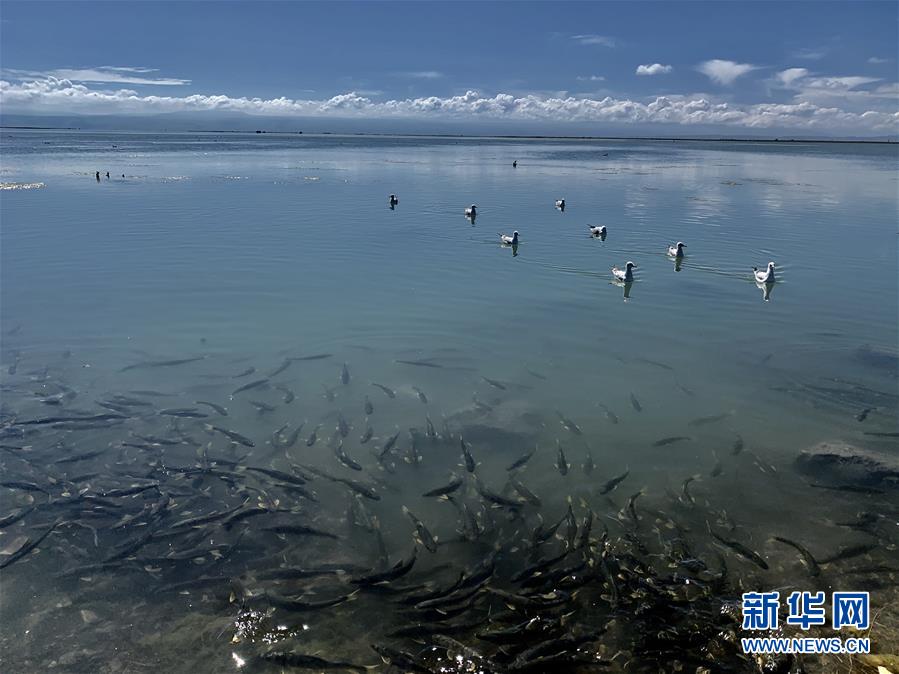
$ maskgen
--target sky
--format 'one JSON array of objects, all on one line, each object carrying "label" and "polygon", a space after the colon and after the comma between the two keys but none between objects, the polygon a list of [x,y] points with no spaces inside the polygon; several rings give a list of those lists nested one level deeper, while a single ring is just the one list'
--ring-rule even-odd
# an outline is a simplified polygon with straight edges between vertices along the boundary
[{"label": "sky", "polygon": [[27,2],[0,0],[0,114],[34,116],[112,115],[124,120],[176,114],[194,119],[196,126],[228,115],[270,119],[350,120],[364,131],[366,121],[439,122],[467,130],[483,125],[603,132],[606,128],[648,135],[661,128],[695,135],[710,130],[762,133],[782,131],[833,136],[896,135],[899,131],[899,4],[895,2],[416,2]]}]

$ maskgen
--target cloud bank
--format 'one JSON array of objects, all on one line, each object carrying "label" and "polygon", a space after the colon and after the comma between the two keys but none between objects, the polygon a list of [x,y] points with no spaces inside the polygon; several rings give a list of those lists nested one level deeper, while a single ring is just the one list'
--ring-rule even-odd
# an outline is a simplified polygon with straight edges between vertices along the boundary
[{"label": "cloud bank", "polygon": [[[319,100],[281,97],[268,99],[198,94],[179,96],[143,95],[131,89],[103,90],[55,77],[17,82],[0,80],[0,111],[5,113],[70,114],[149,114],[183,112],[232,112],[263,116],[420,119],[542,121],[553,122],[586,122],[628,124],[673,124],[691,127],[714,125],[750,129],[786,129],[864,133],[896,133],[899,128],[899,112],[881,109],[851,110],[805,101],[785,103],[737,104],[710,100],[703,96],[660,96],[642,101],[607,96],[601,99],[588,97],[497,94],[488,96],[472,90],[460,95],[445,97],[434,96],[377,101],[354,91]],[[834,85],[837,78],[816,78],[811,83],[825,87]]]}]

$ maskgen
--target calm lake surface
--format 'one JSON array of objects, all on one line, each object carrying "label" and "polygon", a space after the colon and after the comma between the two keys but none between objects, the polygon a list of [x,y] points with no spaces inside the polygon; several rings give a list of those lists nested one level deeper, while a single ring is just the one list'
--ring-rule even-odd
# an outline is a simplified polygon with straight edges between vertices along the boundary
[{"label": "calm lake surface", "polygon": [[[595,671],[576,659],[610,660],[604,671],[670,671],[664,663],[758,672],[756,662],[726,651],[711,615],[733,608],[743,590],[870,590],[878,622],[870,632],[874,654],[899,650],[896,580],[899,535],[897,161],[896,145],[409,138],[238,134],[125,134],[3,130],[0,175],[0,358],[3,370],[0,517],[26,513],[0,530],[0,565],[25,552],[2,571],[0,654],[8,671],[274,671],[290,665],[259,658],[283,650],[389,670],[370,643],[401,650],[435,671]],[[657,604],[638,618],[605,561],[613,557],[635,573],[682,585],[685,574],[709,589],[671,641],[648,643],[639,635],[673,619]],[[562,635],[607,629],[549,661],[478,637],[477,633],[572,611]],[[567,551],[549,570],[584,565],[538,590],[575,593],[563,606],[516,607],[496,591],[524,596],[519,571]],[[408,596],[446,588],[495,564],[483,586],[465,582],[449,616],[410,612]],[[794,464],[801,451],[823,442],[849,444],[869,472],[847,476],[842,466]],[[564,520],[570,503],[581,548],[563,526],[541,546],[533,543],[534,528]],[[393,581],[369,585],[359,580],[416,555],[412,571]],[[845,657],[805,657],[806,671],[846,671],[854,663]],[[534,456],[513,475],[542,501],[539,506],[513,487],[507,466],[536,446]],[[307,578],[273,578],[272,569],[339,567]],[[421,495],[455,478],[464,480],[450,501]],[[775,261],[777,283],[759,288],[751,271]],[[615,285],[610,268],[636,263],[634,284]],[[287,607],[276,598],[317,602],[347,595],[349,599],[328,607]],[[739,541],[767,561],[767,571],[720,540]],[[822,566],[814,575],[798,551],[773,536],[799,542]],[[303,524],[338,538],[270,530]],[[665,254],[676,240],[688,245],[681,265]],[[710,625],[701,646],[686,639],[703,619]],[[501,247],[497,233],[520,232],[519,247]],[[373,500],[334,478],[361,482],[379,497]],[[606,239],[590,238],[588,225],[607,225]],[[689,557],[707,568],[683,570],[676,560]],[[493,503],[483,492],[502,495],[514,505]],[[462,215],[470,203],[479,206],[474,222]],[[34,553],[24,548],[47,532]],[[530,646],[561,633],[545,631]]]}]

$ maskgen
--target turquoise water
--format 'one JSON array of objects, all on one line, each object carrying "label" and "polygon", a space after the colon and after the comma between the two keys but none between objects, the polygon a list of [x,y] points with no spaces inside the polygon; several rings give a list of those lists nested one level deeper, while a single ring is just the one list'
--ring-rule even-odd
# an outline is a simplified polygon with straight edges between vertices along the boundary
[{"label": "turquoise water", "polygon": [[[873,496],[811,489],[791,465],[801,449],[835,439],[897,457],[894,439],[862,434],[897,431],[897,147],[884,145],[394,138],[220,134],[110,134],[4,131],[1,139],[0,266],[4,419],[24,419],[61,411],[36,397],[58,393],[60,383],[78,393],[62,407],[97,414],[93,401],[133,390],[160,390],[173,396],[159,407],[189,407],[201,399],[228,406],[227,427],[256,440],[249,463],[288,468],[266,441],[282,424],[306,422],[302,437],[322,423],[321,442],[293,460],[349,474],[324,446],[339,411],[353,428],[344,446],[372,472],[379,469],[356,439],[366,429],[365,396],[373,402],[374,445],[397,430],[424,426],[426,413],[447,438],[471,425],[516,434],[514,442],[483,440],[478,474],[500,490],[507,465],[531,440],[540,447],[524,475],[543,500],[546,520],[559,519],[569,496],[613,515],[638,488],[647,507],[666,511],[685,478],[700,474],[692,489],[700,500],[738,521],[738,532],[780,569],[778,580],[746,576],[766,587],[803,580],[793,552],[768,540],[777,526],[824,556],[853,537],[822,522],[872,508],[896,520],[896,489]],[[403,504],[447,537],[453,530],[454,510],[446,504],[422,503],[419,492],[461,471],[457,440],[452,448],[401,469],[381,515],[393,562],[412,549]],[[118,446],[135,428],[44,429],[31,439],[40,457],[53,457],[59,446]],[[3,575],[26,580],[31,602],[58,595],[38,570],[64,566],[55,545],[10,567]],[[246,396],[277,408],[261,415],[233,388],[276,369],[286,359],[324,353],[331,358],[293,363],[273,379],[296,393],[290,404],[275,387]],[[118,588],[105,590],[97,622],[84,621],[58,651],[76,648],[124,602]],[[213,611],[224,621],[207,646],[230,667],[233,610]],[[37,667],[59,654],[32,633],[14,655]],[[766,301],[750,270],[774,260],[778,279]],[[6,474],[35,482],[40,471],[10,453],[2,457]],[[613,509],[595,487],[625,470],[631,471]],[[613,283],[610,267],[636,262],[636,282],[626,289]],[[4,627],[4,645],[21,638],[29,616],[9,607],[15,618]],[[215,442],[216,453],[234,450],[221,436],[204,437],[201,419],[187,419],[179,427]],[[131,636],[136,660],[164,663],[164,654]],[[374,653],[332,646],[325,652],[372,664]],[[873,562],[895,555],[896,528],[874,553]],[[194,358],[194,363],[120,371],[130,364]],[[4,499],[4,512],[27,503],[29,494],[12,488]],[[679,272],[665,249],[678,240],[688,244]],[[133,476],[148,458],[124,451],[120,459]],[[564,477],[556,470],[558,440],[565,448],[572,470]],[[84,473],[110,470],[109,456],[77,465]],[[497,233],[521,232],[518,249],[500,246]],[[586,441],[597,466],[593,475],[581,471]],[[588,224],[606,224],[606,240],[588,237]],[[140,431],[159,433],[165,422],[142,419]],[[578,424],[580,436],[559,425],[559,413]],[[670,445],[652,446],[669,435],[690,438]],[[753,467],[754,460],[777,469],[776,478]],[[730,456],[736,437],[746,441],[743,454]],[[479,205],[474,223],[462,215],[471,203]],[[165,626],[134,628],[164,638]],[[393,388],[397,398],[387,398],[371,381]],[[348,386],[339,382],[343,362],[352,376]],[[158,620],[181,614],[163,605]],[[722,474],[711,477],[716,455],[723,463]],[[440,367],[404,365],[397,360],[423,361]],[[342,496],[330,514],[344,517]],[[400,198],[394,211],[386,203],[391,192]],[[251,366],[258,374],[234,379]],[[192,448],[179,461],[196,459]]]}]

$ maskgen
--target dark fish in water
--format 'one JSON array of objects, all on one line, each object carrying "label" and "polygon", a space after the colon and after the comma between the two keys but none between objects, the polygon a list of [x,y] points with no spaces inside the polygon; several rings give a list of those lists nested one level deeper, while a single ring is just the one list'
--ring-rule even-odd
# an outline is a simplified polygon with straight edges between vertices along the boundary
[{"label": "dark fish in water", "polygon": [[428,551],[433,553],[437,551],[437,540],[430,532],[420,519],[415,516],[406,506],[402,506],[402,511],[411,521],[415,527],[417,536],[416,540],[423,545]]},{"label": "dark fish in water", "polygon": [[97,491],[98,496],[105,498],[114,498],[131,496],[153,489],[159,492],[160,483],[155,482],[149,484],[141,485],[137,485],[130,487],[106,490],[106,491]]},{"label": "dark fish in water", "polygon": [[538,508],[542,506],[542,502],[540,498],[518,480],[512,480],[511,484],[515,491],[528,503]]},{"label": "dark fish in water", "polygon": [[590,475],[593,473],[595,466],[590,447],[585,444],[585,459],[584,463],[582,467],[586,475]]},{"label": "dark fish in water", "polygon": [[336,395],[334,390],[330,388],[323,384],[321,385],[324,390],[324,395],[325,399],[329,402],[334,402],[336,398]]},{"label": "dark fish in water", "polygon": [[491,490],[478,481],[476,485],[476,488],[479,494],[487,501],[495,505],[515,509],[521,508],[522,504],[520,501],[509,499]]},{"label": "dark fish in water", "polygon": [[[306,601],[294,599],[271,593],[266,593],[265,596],[272,605],[286,610],[298,612],[316,610],[335,606],[344,603],[352,598],[353,594],[342,595],[338,597],[331,599],[316,601]],[[301,656],[307,658],[312,656]],[[318,667],[318,664],[312,666]]]},{"label": "dark fish in water", "polygon": [[293,361],[293,360],[289,358],[285,358],[281,364],[267,375],[270,379],[282,373],[289,368]]},{"label": "dark fish in water", "polygon": [[367,672],[369,668],[346,661],[330,661],[316,656],[290,651],[270,651],[259,656],[262,660],[273,663],[282,667],[287,667],[320,670],[336,669],[363,672]]},{"label": "dark fish in water", "polygon": [[1,518],[0,519],[0,529],[7,527],[21,520],[35,510],[35,507],[30,507],[28,508],[21,508]]},{"label": "dark fish in water", "polygon": [[278,384],[274,387],[285,394],[281,401],[285,404],[289,404],[295,400],[296,396],[295,392],[285,385],[281,384]]},{"label": "dark fish in water", "polygon": [[652,365],[656,367],[670,371],[674,371],[674,368],[664,363],[660,362],[639,357],[632,359],[636,362],[640,362],[645,364]]},{"label": "dark fish in water", "polygon": [[386,456],[392,449],[395,445],[399,437],[400,433],[398,430],[394,435],[387,439],[381,449],[377,451],[377,456],[379,461],[383,460]]},{"label": "dark fish in water", "polygon": [[321,425],[319,423],[313,430],[306,442],[307,447],[313,446],[317,441],[317,432]]},{"label": "dark fish in water", "polygon": [[415,672],[419,674],[436,674],[436,671],[427,666],[421,659],[416,656],[406,652],[387,646],[375,644],[371,644],[371,648],[380,656],[385,663],[398,669],[403,672]]},{"label": "dark fish in water", "polygon": [[510,464],[507,468],[506,471],[512,471],[522,467],[526,465],[534,455],[536,452],[536,447],[521,456]]},{"label": "dark fish in water", "polygon": [[637,499],[645,492],[641,489],[641,490],[634,494],[629,497],[624,510],[629,513],[631,517],[635,523],[639,523],[639,519],[635,509],[635,504]]},{"label": "dark fish in water", "polygon": [[367,426],[365,431],[360,438],[360,444],[366,444],[373,436],[373,430],[370,424]]},{"label": "dark fish in water", "polygon": [[875,408],[864,408],[856,417],[856,421],[863,422],[867,418],[870,412],[874,411]]},{"label": "dark fish in water", "polygon": [[195,401],[195,404],[200,405],[204,405],[209,407],[222,416],[228,416],[228,412],[227,409],[220,405],[210,402],[197,400],[199,401]]},{"label": "dark fish in water", "polygon": [[341,413],[338,414],[337,430],[341,437],[346,438],[350,432],[350,428],[348,423]]},{"label": "dark fish in water", "polygon": [[879,543],[868,543],[847,547],[842,549],[836,553],[824,559],[820,560],[819,564],[828,564],[836,561],[840,561],[860,556],[871,552],[879,547]]},{"label": "dark fish in water", "polygon": [[351,379],[347,364],[348,363],[344,362],[341,371],[340,377],[340,381],[343,386],[348,385]]},{"label": "dark fish in water", "polygon": [[364,405],[365,415],[369,416],[373,414],[374,410],[373,406],[368,396],[365,396]]},{"label": "dark fish in water", "polygon": [[232,378],[240,378],[251,375],[251,374],[255,373],[256,369],[255,367],[250,367],[238,374],[233,376]]},{"label": "dark fish in water", "polygon": [[37,492],[49,495],[50,491],[33,482],[21,481],[4,481],[0,482],[0,486],[6,487],[10,489],[15,489],[24,491]]},{"label": "dark fish in water", "polygon": [[474,473],[476,466],[476,462],[471,454],[468,446],[464,439],[460,437],[460,441],[461,447],[463,453],[464,463],[466,470],[470,473]]},{"label": "dark fish in water", "polygon": [[732,455],[735,456],[739,455],[742,451],[744,447],[744,442],[741,436],[738,435],[736,440],[734,441],[731,452]]},{"label": "dark fish in water", "polygon": [[815,483],[809,483],[809,486],[817,488],[854,493],[876,495],[884,494],[884,491],[876,488],[857,485],[830,485]]},{"label": "dark fish in water", "polygon": [[778,536],[774,536],[774,540],[790,546],[797,550],[801,554],[803,562],[812,577],[816,577],[820,575],[821,570],[817,562],[811,553],[803,546],[789,539]]},{"label": "dark fish in water", "polygon": [[412,386],[412,390],[413,389],[417,395],[420,401],[424,404],[428,404],[428,398],[422,390],[416,386]]},{"label": "dark fish in water", "polygon": [[559,419],[562,426],[567,430],[577,435],[582,435],[581,429],[571,420],[563,415],[561,412],[557,411],[556,413]]},{"label": "dark fish in water", "polygon": [[270,381],[267,377],[263,379],[255,380],[244,385],[234,390],[231,395],[232,397],[238,393],[254,389],[259,388],[267,387]]},{"label": "dark fish in water", "polygon": [[564,476],[568,474],[569,464],[566,459],[563,449],[560,443],[558,447],[557,461],[556,466],[560,473]]},{"label": "dark fish in water", "polygon": [[663,438],[652,443],[652,446],[657,447],[664,446],[692,439],[688,436],[673,436],[669,437]]},{"label": "dark fish in water", "polygon": [[118,371],[123,372],[135,369],[177,366],[193,362],[204,360],[207,356],[198,356],[189,358],[171,360],[157,361],[146,361],[130,365],[123,368]]},{"label": "dark fish in water", "polygon": [[532,370],[528,368],[525,368],[526,372],[532,376],[538,379],[546,381],[547,377],[546,376]]},{"label": "dark fish in water", "polygon": [[142,396],[159,397],[172,397],[173,394],[166,393],[153,390],[130,390],[129,393],[136,395]]},{"label": "dark fish in water", "polygon": [[720,476],[723,472],[723,465],[720,458],[717,453],[718,452],[713,451],[713,456],[715,460],[715,463],[709,475],[714,478]]},{"label": "dark fish in water", "polygon": [[637,412],[642,412],[642,406],[633,393],[630,393],[630,400],[633,407]]},{"label": "dark fish in water", "polygon": [[377,492],[374,487],[348,478],[334,476],[324,471],[311,466],[303,466],[308,472],[333,482],[340,483],[346,486],[356,493],[371,500],[380,500],[380,496]]},{"label": "dark fish in water", "polygon": [[51,525],[36,538],[32,539],[28,539],[12,554],[0,561],[0,569],[6,568],[31,552],[36,548],[63,522],[61,518]]},{"label": "dark fish in water", "polygon": [[401,360],[397,359],[399,360],[395,360],[396,363],[409,365],[422,367],[435,368],[443,368],[443,366],[429,361],[423,360]]},{"label": "dark fish in water", "polygon": [[114,421],[128,419],[127,415],[115,413],[101,413],[103,414],[90,415],[46,417],[22,421],[17,421],[16,425],[20,426],[43,425],[64,423],[77,424],[87,424],[99,422]]},{"label": "dark fish in water", "polygon": [[599,493],[603,495],[607,494],[614,490],[622,482],[629,476],[629,467],[624,473],[609,480],[600,488]]},{"label": "dark fish in water", "polygon": [[617,416],[606,406],[603,403],[599,405],[604,409],[606,417],[610,422],[614,424],[618,424],[619,420]]},{"label": "dark fish in water", "polygon": [[493,387],[502,390],[507,390],[507,387],[503,383],[496,380],[485,377],[482,376],[482,379],[487,383]]},{"label": "dark fish in water", "polygon": [[107,450],[101,450],[91,451],[65,457],[54,461],[55,464],[59,464],[72,463],[91,459],[104,454]]},{"label": "dark fish in water", "polygon": [[899,437],[899,432],[870,432],[866,431],[862,433],[867,436],[882,437]]},{"label": "dark fish in water", "polygon": [[334,454],[341,464],[353,470],[359,471],[363,470],[363,466],[350,457],[343,448],[343,444],[341,443],[334,449]]},{"label": "dark fish in water", "polygon": [[303,485],[307,482],[305,478],[278,470],[264,467],[247,466],[245,470],[252,472],[259,473],[283,482],[291,483],[301,485]]},{"label": "dark fish in water", "polygon": [[416,561],[418,552],[417,546],[408,560],[398,562],[388,570],[367,575],[355,577],[349,581],[354,584],[366,586],[394,580],[407,574],[412,568]]},{"label": "dark fish in water", "polygon": [[735,413],[732,411],[716,415],[697,418],[692,420],[686,424],[690,427],[699,427],[718,422],[724,420]]},{"label": "dark fish in water", "polygon": [[374,386],[382,390],[389,398],[394,399],[396,396],[396,392],[388,387],[377,383],[372,382],[372,386]]},{"label": "dark fish in water", "polygon": [[707,523],[709,533],[719,542],[746,559],[754,563],[761,568],[765,570],[769,569],[767,562],[757,553],[738,541],[725,538],[717,534],[711,529],[711,525]]},{"label": "dark fish in water", "polygon": [[695,500],[689,492],[689,487],[690,483],[700,478],[700,475],[692,475],[683,481],[682,489],[682,493],[679,499],[682,503],[687,504],[691,506],[695,506]]},{"label": "dark fish in water", "polygon": [[265,527],[261,530],[281,534],[300,535],[329,538],[337,540],[338,536],[330,532],[304,525],[274,525],[276,526]]},{"label": "dark fish in water", "polygon": [[434,426],[434,425],[429,416],[426,416],[426,434],[428,438],[435,439],[438,437],[438,434]]},{"label": "dark fish in water", "polygon": [[290,357],[290,361],[309,361],[325,359],[332,357],[332,354],[328,353],[323,353],[321,354],[316,354],[307,356],[295,357]]},{"label": "dark fish in water", "polygon": [[249,400],[250,404],[257,409],[258,413],[261,414],[271,412],[275,410],[275,406],[269,404],[262,401]]},{"label": "dark fish in water", "polygon": [[236,432],[212,425],[207,425],[207,429],[215,431],[224,435],[232,441],[247,447],[255,447],[255,443],[248,438]]},{"label": "dark fish in water", "polygon": [[454,492],[460,488],[464,482],[461,477],[456,476],[447,484],[424,493],[422,497],[437,497],[446,495]]}]

